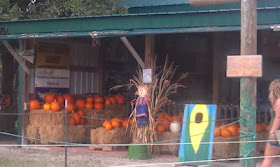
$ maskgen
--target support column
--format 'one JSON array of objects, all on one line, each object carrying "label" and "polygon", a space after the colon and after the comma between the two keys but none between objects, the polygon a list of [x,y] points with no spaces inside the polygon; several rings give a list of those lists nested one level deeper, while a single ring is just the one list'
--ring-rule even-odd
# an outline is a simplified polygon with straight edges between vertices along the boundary
[{"label": "support column", "polygon": [[217,32],[218,33],[213,33],[212,40],[212,45],[213,49],[212,54],[213,54],[212,59],[212,69],[213,75],[212,73],[213,83],[212,102],[213,104],[217,104],[219,101],[219,93],[220,87],[219,83],[220,79],[218,78],[220,78],[221,58],[221,47],[219,46],[222,46],[221,35],[221,33]]},{"label": "support column", "polygon": [[[244,117],[244,121],[241,122],[240,126],[240,130],[242,135],[240,139],[241,143],[240,144],[240,154],[241,158],[254,157],[256,156],[256,143],[254,142],[256,139],[256,97],[257,99],[256,90],[257,85],[256,78],[241,78],[240,83],[240,115]],[[257,0],[242,0],[241,3],[241,55],[257,55],[257,24],[256,26],[257,20],[257,12],[256,8],[257,4]],[[245,167],[256,167],[256,159],[247,159],[245,160],[240,160],[240,166]],[[246,141],[253,141],[251,142],[244,142]]]},{"label": "support column", "polygon": [[154,56],[155,39],[155,35],[146,35],[145,38],[145,68],[151,68],[151,66],[154,62],[155,57]]}]

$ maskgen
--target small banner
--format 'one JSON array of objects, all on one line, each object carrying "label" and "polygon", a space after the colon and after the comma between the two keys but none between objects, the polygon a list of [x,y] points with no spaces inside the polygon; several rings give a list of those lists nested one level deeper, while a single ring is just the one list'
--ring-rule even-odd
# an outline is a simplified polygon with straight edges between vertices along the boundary
[{"label": "small banner", "polygon": [[[200,161],[211,160],[212,154],[212,145],[214,134],[215,121],[216,105],[198,104],[186,104],[185,107],[183,123],[182,127],[181,142],[179,150],[179,162],[186,162],[186,165],[198,166],[203,165],[210,165],[210,162],[198,162]],[[185,144],[189,142],[191,144]]]}]

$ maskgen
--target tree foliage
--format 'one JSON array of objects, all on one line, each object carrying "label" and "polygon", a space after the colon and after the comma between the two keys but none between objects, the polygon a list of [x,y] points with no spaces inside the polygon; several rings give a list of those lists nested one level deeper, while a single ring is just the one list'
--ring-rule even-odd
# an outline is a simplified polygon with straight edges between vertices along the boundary
[{"label": "tree foliage", "polygon": [[121,0],[0,0],[0,20],[6,20],[29,19],[51,18],[64,17],[87,16],[103,15],[118,14],[122,14],[127,13],[127,9]]}]

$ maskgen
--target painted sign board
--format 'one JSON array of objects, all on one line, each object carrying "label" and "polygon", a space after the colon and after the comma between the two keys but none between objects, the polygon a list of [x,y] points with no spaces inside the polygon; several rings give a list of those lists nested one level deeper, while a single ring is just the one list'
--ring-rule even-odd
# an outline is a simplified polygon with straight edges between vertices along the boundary
[{"label": "painted sign board", "polygon": [[43,45],[39,45],[37,49],[36,59],[35,80],[35,87],[61,88],[69,88],[70,86],[70,62],[69,49],[67,48],[52,46]]},{"label": "painted sign board", "polygon": [[227,77],[262,77],[262,56],[260,55],[244,55],[240,56],[236,55],[238,56],[227,56],[227,71],[226,73]]},{"label": "painted sign board", "polygon": [[214,134],[215,121],[216,105],[200,104],[186,104],[185,106],[183,122],[182,128],[181,139],[179,150],[179,162],[186,162],[186,165],[198,166],[203,165],[210,165],[210,162],[193,162],[196,161],[211,160],[212,154],[212,145]]}]

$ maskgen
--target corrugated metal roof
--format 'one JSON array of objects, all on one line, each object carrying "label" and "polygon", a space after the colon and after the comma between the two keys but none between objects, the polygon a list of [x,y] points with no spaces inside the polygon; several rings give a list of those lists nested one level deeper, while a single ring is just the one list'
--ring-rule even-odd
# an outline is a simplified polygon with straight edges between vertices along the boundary
[{"label": "corrugated metal roof", "polygon": [[189,0],[125,0],[125,4],[129,7],[140,7],[157,6],[174,5],[176,5],[189,4]]}]

